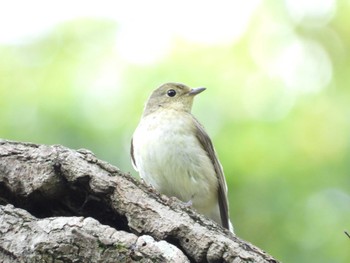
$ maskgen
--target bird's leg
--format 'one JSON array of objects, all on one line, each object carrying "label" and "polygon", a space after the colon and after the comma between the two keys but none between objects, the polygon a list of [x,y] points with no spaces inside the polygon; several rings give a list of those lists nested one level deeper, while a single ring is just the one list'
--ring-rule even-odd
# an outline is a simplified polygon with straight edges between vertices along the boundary
[{"label": "bird's leg", "polygon": [[192,207],[193,204],[192,199],[186,202],[183,201],[174,196],[170,197],[168,198],[170,199],[168,199],[170,203],[175,202],[180,202],[185,208],[189,208]]},{"label": "bird's leg", "polygon": [[141,177],[140,179],[143,184],[147,186],[148,190],[154,193],[157,192],[157,189],[152,185],[147,182]]}]

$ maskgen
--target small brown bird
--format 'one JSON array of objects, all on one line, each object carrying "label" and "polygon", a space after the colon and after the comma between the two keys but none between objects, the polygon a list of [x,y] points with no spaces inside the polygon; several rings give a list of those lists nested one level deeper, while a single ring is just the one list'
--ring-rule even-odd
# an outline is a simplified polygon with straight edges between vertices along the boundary
[{"label": "small brown bird", "polygon": [[194,96],[202,92],[206,88],[196,88],[192,89],[182,84],[176,83],[165,83],[153,92],[148,100],[139,124],[134,133],[131,143],[131,155],[133,166],[140,174],[141,178],[163,194],[176,197],[184,202],[190,202],[196,210],[212,219],[224,227],[233,231],[229,218],[226,181],[224,176],[222,167],[218,159],[211,140],[203,127],[191,113]]}]

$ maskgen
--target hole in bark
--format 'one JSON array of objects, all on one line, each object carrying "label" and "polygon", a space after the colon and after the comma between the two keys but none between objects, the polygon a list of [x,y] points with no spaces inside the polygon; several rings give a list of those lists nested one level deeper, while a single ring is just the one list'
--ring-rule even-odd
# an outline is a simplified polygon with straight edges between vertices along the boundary
[{"label": "hole in bark", "polygon": [[109,202],[108,194],[104,193],[99,195],[93,192],[90,187],[89,184],[90,177],[86,176],[81,178],[75,182],[67,182],[63,176],[60,176],[60,187],[55,186],[51,190],[49,185],[44,189],[39,189],[26,196],[24,194],[14,193],[3,183],[0,183],[0,205],[11,204],[15,206],[26,210],[36,217],[41,218],[57,216],[76,216],[91,217],[102,223],[119,230],[124,230],[129,232],[128,224],[126,217],[118,214],[113,209]]},{"label": "hole in bark", "polygon": [[[186,252],[182,247],[180,241],[176,238],[172,236],[169,236],[164,240],[171,244],[175,246],[181,250],[184,254],[190,261],[191,262],[196,262],[191,256],[186,253]],[[190,240],[187,238],[183,241],[187,242]]]},{"label": "hole in bark", "polygon": [[0,184],[0,194],[1,192],[0,201],[0,205],[5,205],[10,203],[11,204],[17,203],[16,201],[16,197],[5,184],[1,183]]}]

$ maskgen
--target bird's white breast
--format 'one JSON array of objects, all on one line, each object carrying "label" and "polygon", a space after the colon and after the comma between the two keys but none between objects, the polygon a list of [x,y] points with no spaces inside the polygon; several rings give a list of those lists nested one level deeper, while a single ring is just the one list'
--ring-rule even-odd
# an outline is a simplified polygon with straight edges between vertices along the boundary
[{"label": "bird's white breast", "polygon": [[181,200],[186,202],[191,200],[196,209],[205,213],[207,208],[212,209],[216,205],[217,197],[217,178],[212,164],[206,152],[202,147],[196,137],[193,118],[189,113],[183,113],[180,118],[178,112],[171,110],[162,110],[164,111],[148,115],[142,119],[134,134],[133,138],[134,156],[137,168],[142,178],[162,193],[171,196],[176,196]]}]

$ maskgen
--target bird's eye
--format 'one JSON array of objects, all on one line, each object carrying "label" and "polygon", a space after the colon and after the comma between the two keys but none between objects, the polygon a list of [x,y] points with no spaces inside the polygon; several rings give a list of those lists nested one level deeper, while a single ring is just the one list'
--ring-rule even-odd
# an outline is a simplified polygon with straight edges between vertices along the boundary
[{"label": "bird's eye", "polygon": [[171,89],[167,91],[167,95],[170,97],[174,97],[176,95],[176,91],[172,89]]}]

